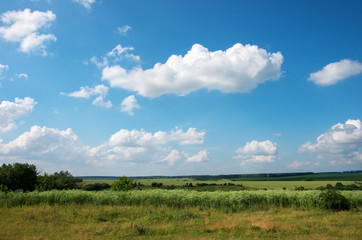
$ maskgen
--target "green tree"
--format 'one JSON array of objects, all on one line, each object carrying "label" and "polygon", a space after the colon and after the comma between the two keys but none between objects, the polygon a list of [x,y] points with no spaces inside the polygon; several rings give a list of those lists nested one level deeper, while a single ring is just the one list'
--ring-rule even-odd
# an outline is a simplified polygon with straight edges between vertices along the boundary
[{"label": "green tree", "polygon": [[136,187],[138,185],[133,180],[126,178],[128,177],[122,176],[124,177],[119,177],[119,179],[117,181],[113,182],[111,186],[112,190],[119,191],[127,191],[132,189]]},{"label": "green tree", "polygon": [[38,185],[37,189],[41,191],[46,191],[55,189],[59,190],[68,189],[74,189],[78,188],[78,184],[77,183],[82,180],[80,180],[74,177],[67,171],[61,171],[58,173],[56,171],[53,175],[51,174],[44,173],[44,175],[38,177]]},{"label": "green tree", "polygon": [[14,191],[20,189],[24,191],[34,191],[37,181],[37,177],[38,173],[34,165],[30,165],[26,163],[16,163],[12,165],[8,164],[9,165],[3,164],[0,168],[0,185],[2,189],[6,189]]}]

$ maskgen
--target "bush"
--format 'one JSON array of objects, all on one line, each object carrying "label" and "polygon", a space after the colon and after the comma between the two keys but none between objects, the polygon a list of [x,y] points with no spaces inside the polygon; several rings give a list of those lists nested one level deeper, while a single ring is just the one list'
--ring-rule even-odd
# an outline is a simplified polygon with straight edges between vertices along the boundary
[{"label": "bush", "polygon": [[128,177],[122,176],[124,177],[119,177],[119,179],[117,181],[113,182],[111,186],[112,190],[119,191],[127,191],[132,189],[136,187],[137,185],[133,180],[126,178]]},{"label": "bush", "polygon": [[321,192],[319,196],[319,206],[324,209],[333,210],[350,210],[351,206],[350,201],[339,192],[331,188]]},{"label": "bush", "polygon": [[84,190],[89,191],[99,191],[111,188],[111,186],[109,184],[105,183],[96,183],[92,184],[88,184],[84,186]]}]

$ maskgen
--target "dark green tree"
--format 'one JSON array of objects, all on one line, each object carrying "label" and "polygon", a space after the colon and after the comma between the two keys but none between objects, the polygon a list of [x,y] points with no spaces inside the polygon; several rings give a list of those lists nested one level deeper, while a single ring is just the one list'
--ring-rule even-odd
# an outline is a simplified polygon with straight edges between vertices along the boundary
[{"label": "dark green tree", "polygon": [[34,165],[30,165],[26,163],[16,163],[12,165],[8,164],[9,165],[3,164],[0,168],[0,183],[1,189],[5,189],[14,191],[20,189],[24,191],[34,191],[37,181],[37,177],[38,173]]}]

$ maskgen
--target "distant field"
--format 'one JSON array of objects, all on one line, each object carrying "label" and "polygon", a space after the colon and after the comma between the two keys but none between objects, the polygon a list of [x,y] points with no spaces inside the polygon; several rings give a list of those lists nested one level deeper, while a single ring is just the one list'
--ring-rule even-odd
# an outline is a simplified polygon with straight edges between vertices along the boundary
[{"label": "distant field", "polygon": [[[322,181],[233,181],[229,180],[203,181],[196,180],[189,178],[158,178],[156,179],[137,179],[136,181],[146,186],[150,186],[154,182],[161,183],[165,186],[171,186],[169,185],[179,186],[183,186],[187,183],[192,183],[194,186],[198,183],[205,183],[210,184],[214,183],[219,185],[227,183],[238,184],[242,184],[245,188],[260,189],[281,189],[284,187],[288,189],[293,189],[297,187],[301,186],[307,189],[313,189],[330,184],[334,186],[338,181],[345,185],[353,184],[355,181],[340,181],[336,180]],[[84,184],[105,183],[111,184],[116,180],[112,179],[83,179]]]}]

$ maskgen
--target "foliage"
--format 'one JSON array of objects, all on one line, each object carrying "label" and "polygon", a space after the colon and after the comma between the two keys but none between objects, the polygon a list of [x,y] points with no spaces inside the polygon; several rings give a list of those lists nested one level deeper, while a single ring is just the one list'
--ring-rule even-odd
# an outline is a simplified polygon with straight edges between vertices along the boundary
[{"label": "foliage", "polygon": [[163,185],[163,183],[160,183],[154,182],[150,185],[153,187],[157,188],[161,188]]},{"label": "foliage", "polygon": [[321,190],[331,189],[338,190],[348,190],[353,191],[358,190],[362,190],[362,186],[360,185],[359,187],[356,183],[354,184],[344,185],[343,183],[339,182],[338,181],[335,185],[335,186],[330,185],[332,184],[327,184],[326,187],[320,187],[316,189]]},{"label": "foliage", "polygon": [[[116,205],[159,206],[164,206],[180,208],[189,207],[198,207],[204,209],[214,208],[219,209],[224,209],[232,212],[247,209],[264,209],[272,207],[288,207],[306,209],[324,208],[324,200],[320,197],[321,191],[317,190],[303,191],[273,190],[263,191],[259,190],[249,191],[219,192],[200,192],[189,190],[174,190],[154,189],[156,190],[132,191],[103,191],[95,192],[79,190],[75,190],[59,191],[55,190],[42,192],[30,192],[26,193],[18,192],[0,193],[0,206],[15,206],[41,204],[55,204],[64,205],[75,204]],[[340,193],[350,202],[350,207],[354,208],[362,206],[362,191],[345,191]]]},{"label": "foliage", "polygon": [[111,185],[110,185],[106,183],[95,183],[93,184],[89,184],[85,185],[83,189],[87,191],[99,191],[111,188]]},{"label": "foliage", "polygon": [[30,165],[26,163],[22,164],[23,163],[15,163],[14,165],[8,164],[9,165],[3,164],[0,168],[0,189],[5,190],[10,190],[14,191],[20,189],[24,191],[34,191],[37,181],[37,176],[38,174],[34,165]]},{"label": "foliage", "polygon": [[57,172],[53,174],[50,174],[44,173],[44,175],[38,177],[38,183],[37,190],[42,191],[46,191],[55,189],[59,190],[68,189],[74,189],[78,188],[78,183],[82,180],[72,176],[68,171],[60,171],[59,173]]},{"label": "foliage", "polygon": [[126,178],[128,177],[122,176],[124,177],[119,177],[119,179],[117,181],[113,182],[111,186],[112,190],[117,191],[127,191],[132,189],[138,186],[137,185],[133,180]]},{"label": "foliage", "polygon": [[350,201],[344,196],[339,192],[331,188],[321,192],[319,196],[319,206],[324,209],[333,210],[350,210],[351,206]]}]

